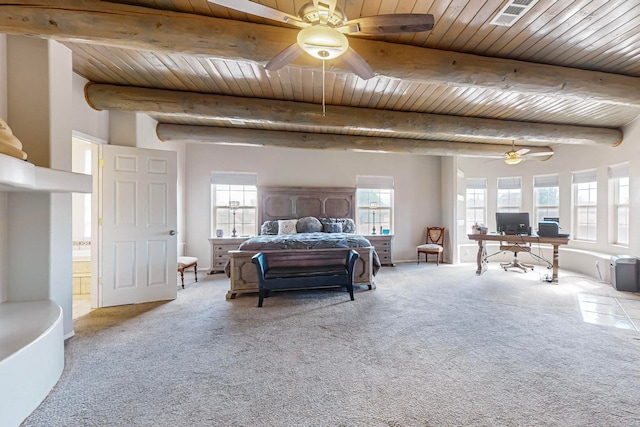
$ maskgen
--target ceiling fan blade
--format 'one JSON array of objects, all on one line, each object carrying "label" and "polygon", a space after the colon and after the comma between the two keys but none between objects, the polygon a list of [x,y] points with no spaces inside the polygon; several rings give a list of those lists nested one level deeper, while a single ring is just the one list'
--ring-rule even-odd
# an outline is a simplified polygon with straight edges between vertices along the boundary
[{"label": "ceiling fan blade", "polygon": [[359,18],[346,22],[344,26],[340,28],[358,25],[358,31],[352,34],[369,35],[378,35],[419,32],[432,30],[434,23],[434,17],[430,14],[390,14],[386,15],[379,15]]},{"label": "ceiling fan blade", "polygon": [[346,25],[345,23],[345,25],[335,28],[338,31],[344,34],[357,34],[360,32],[360,28],[358,24],[354,24]]},{"label": "ceiling fan blade", "polygon": [[528,154],[527,152],[526,157],[551,157],[554,153],[554,152],[551,148],[547,147],[540,147],[540,151],[532,149]]},{"label": "ceiling fan blade", "polygon": [[353,49],[350,46],[347,51],[343,54],[340,57],[345,65],[354,73],[364,80],[367,80],[375,76],[374,72],[365,60]]},{"label": "ceiling fan blade", "polygon": [[275,71],[280,69],[294,60],[301,54],[305,51],[296,43],[294,43],[279,53],[268,62],[265,66],[265,70]]},{"label": "ceiling fan blade", "polygon": [[516,155],[522,155],[526,154],[531,150],[527,148],[523,148],[516,151],[515,150]]},{"label": "ceiling fan blade", "polygon": [[207,0],[208,2],[229,8],[241,12],[293,25],[304,28],[310,25],[302,21],[301,21],[299,17],[292,15],[286,13],[248,0]]}]

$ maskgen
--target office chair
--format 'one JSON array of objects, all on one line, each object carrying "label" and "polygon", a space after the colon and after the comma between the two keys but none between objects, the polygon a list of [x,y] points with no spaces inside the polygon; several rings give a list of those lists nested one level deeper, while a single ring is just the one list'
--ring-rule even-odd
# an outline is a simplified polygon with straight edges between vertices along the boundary
[{"label": "office chair", "polygon": [[520,262],[518,258],[518,252],[531,252],[531,247],[528,245],[516,243],[511,243],[501,242],[500,249],[502,251],[509,251],[514,252],[514,256],[513,261],[499,264],[506,271],[510,268],[517,268],[527,272],[527,269],[534,269],[533,265]]}]

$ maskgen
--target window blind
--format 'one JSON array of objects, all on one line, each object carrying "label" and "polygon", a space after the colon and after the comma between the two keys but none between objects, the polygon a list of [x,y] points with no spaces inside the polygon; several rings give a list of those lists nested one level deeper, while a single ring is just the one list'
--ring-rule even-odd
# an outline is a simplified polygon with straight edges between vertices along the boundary
[{"label": "window blind", "polygon": [[469,189],[486,189],[487,187],[487,180],[484,178],[468,178],[466,181],[466,188]]},{"label": "window blind", "polygon": [[558,175],[544,175],[540,176],[534,176],[534,188],[538,188],[557,187],[559,186],[559,182]]},{"label": "window blind", "polygon": [[572,183],[575,184],[585,183],[592,182],[596,182],[597,180],[596,169],[576,172],[572,173]]},{"label": "window blind", "polygon": [[497,188],[500,189],[521,189],[521,177],[505,177],[503,178],[498,178],[498,184]]},{"label": "window blind", "polygon": [[608,175],[610,179],[615,179],[629,177],[629,164],[627,163],[621,163],[623,164],[614,165],[609,167],[608,170]]},{"label": "window blind", "polygon": [[357,188],[364,189],[394,189],[394,178],[391,176],[356,176],[356,184]]},{"label": "window blind", "polygon": [[245,173],[223,172],[213,172],[211,175],[211,184],[230,185],[257,185],[257,173]]}]

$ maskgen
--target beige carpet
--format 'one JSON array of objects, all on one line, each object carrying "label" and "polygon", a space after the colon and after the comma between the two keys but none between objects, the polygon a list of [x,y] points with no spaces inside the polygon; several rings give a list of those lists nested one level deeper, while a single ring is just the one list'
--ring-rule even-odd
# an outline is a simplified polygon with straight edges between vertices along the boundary
[{"label": "beige carpet", "polygon": [[503,272],[492,262],[489,272],[478,278],[473,265],[449,266],[420,263],[381,269],[375,290],[358,289],[352,303],[345,291],[311,291],[276,294],[257,309],[257,297],[243,296],[227,302],[224,297],[229,282],[223,275],[204,276],[198,284],[189,279],[175,301],[97,310],[75,321],[76,336],[66,344],[66,368],[60,381],[42,405],[25,421],[26,426],[481,426],[640,426],[640,331],[584,322],[582,302],[598,296],[635,303],[640,299],[636,294],[617,292],[609,286],[563,272],[559,286],[540,281],[540,272]]}]

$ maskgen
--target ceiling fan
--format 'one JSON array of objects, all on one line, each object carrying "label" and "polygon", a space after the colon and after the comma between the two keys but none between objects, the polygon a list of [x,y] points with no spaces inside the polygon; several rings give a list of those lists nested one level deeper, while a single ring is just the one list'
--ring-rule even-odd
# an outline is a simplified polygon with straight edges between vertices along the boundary
[{"label": "ceiling fan", "polygon": [[341,8],[337,7],[337,0],[314,0],[302,6],[296,16],[247,0],[207,0],[212,3],[249,14],[285,23],[302,28],[297,37],[297,41],[279,53],[264,67],[268,70],[278,70],[291,62],[304,52],[318,59],[327,60],[340,57],[343,62],[350,70],[363,79],[370,79],[376,74],[362,57],[351,47],[345,34],[380,35],[418,32],[432,30],[435,18],[430,14],[391,14],[357,18],[349,21]]},{"label": "ceiling fan", "polygon": [[522,161],[526,159],[526,157],[531,156],[550,157],[553,153],[553,151],[549,152],[550,149],[543,149],[538,151],[534,151],[529,148],[523,148],[516,150],[515,143],[512,139],[512,149],[504,153],[503,158],[506,164],[511,165],[517,165]]}]

